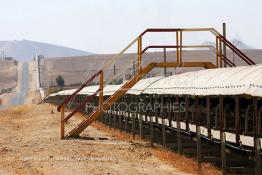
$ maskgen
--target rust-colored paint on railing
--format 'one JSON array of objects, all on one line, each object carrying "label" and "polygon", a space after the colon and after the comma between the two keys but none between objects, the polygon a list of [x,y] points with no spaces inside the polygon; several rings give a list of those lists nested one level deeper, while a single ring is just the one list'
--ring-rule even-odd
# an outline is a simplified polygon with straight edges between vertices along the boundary
[{"label": "rust-colored paint on railing", "polygon": [[63,105],[67,105],[67,103],[75,97],[82,89],[90,84],[102,71],[103,70],[99,70],[98,72],[93,75],[84,83],[70,96],[63,101],[57,108],[57,111],[60,112],[60,110]]},{"label": "rust-colored paint on railing", "polygon": [[[244,61],[249,65],[255,65],[255,62],[250,59],[250,58],[237,48],[229,41],[222,35],[213,28],[150,28],[148,29],[147,29],[139,35],[139,38],[142,38],[146,33],[155,32],[176,32],[176,34],[177,46],[179,45],[180,47],[176,47],[177,49],[177,54],[178,62],[182,62],[182,47],[183,49],[182,40],[182,32],[201,32],[208,31],[215,35],[216,37],[216,51],[218,48],[218,42],[221,42],[222,45],[223,43],[228,47],[235,53]],[[222,56],[220,59],[220,61],[225,60]],[[217,56],[221,55],[219,54],[215,55]],[[226,63],[230,61],[225,61]],[[228,66],[233,66],[232,64]],[[145,50],[147,47],[144,49]],[[218,59],[217,62],[218,64]],[[220,67],[222,66],[221,64]]]},{"label": "rust-colored paint on railing", "polygon": [[181,46],[171,45],[151,45],[149,46],[148,46],[142,50],[142,54],[144,54],[148,49],[155,48],[177,48]]},{"label": "rust-colored paint on railing", "polygon": [[66,117],[65,116],[64,122],[68,121],[74,114],[78,112],[83,108],[85,104],[91,101],[101,90],[102,89],[98,89],[96,92],[91,95],[87,96],[83,102],[81,102],[81,104],[76,108]]},{"label": "rust-colored paint on railing", "polygon": [[248,64],[251,65],[255,65],[255,62],[252,60],[241,51],[236,47],[229,41],[221,35],[218,36],[221,38],[221,39],[223,43],[224,43],[231,49],[241,58]]}]

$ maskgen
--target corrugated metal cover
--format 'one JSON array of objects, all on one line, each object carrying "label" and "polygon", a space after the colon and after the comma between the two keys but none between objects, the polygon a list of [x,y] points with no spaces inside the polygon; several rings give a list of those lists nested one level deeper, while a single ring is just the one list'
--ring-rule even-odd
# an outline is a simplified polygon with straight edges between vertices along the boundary
[{"label": "corrugated metal cover", "polygon": [[[175,75],[167,77],[154,77],[140,80],[136,85],[127,92],[129,94],[133,94],[138,95],[142,93],[151,94],[159,94],[190,95],[198,95],[202,96],[213,95],[228,95],[247,94],[253,96],[258,96],[262,97],[262,65],[256,65],[254,66],[247,66],[232,68],[208,69],[199,71],[183,73],[184,74]],[[118,85],[109,85],[105,86],[104,91],[104,95],[112,95],[116,91],[124,85],[122,84]],[[97,86],[89,86],[84,88],[79,94],[92,94],[100,87],[96,85]],[[61,95],[71,95],[76,89],[66,90],[50,95],[50,96]]]},{"label": "corrugated metal cover", "polygon": [[169,77],[164,78],[152,84],[145,89],[143,93],[154,94],[174,94],[181,95],[179,94],[190,95],[201,95],[205,96],[210,95],[226,95],[247,94],[253,96],[262,96],[262,65],[258,65],[254,66],[250,66],[231,68],[210,69],[193,72],[190,72],[178,75],[174,75]]}]

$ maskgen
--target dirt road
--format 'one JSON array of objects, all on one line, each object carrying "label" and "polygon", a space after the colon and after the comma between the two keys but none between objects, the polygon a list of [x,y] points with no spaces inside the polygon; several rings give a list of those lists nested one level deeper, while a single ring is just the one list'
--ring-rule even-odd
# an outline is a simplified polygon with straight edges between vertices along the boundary
[{"label": "dirt road", "polygon": [[130,142],[118,140],[106,133],[89,126],[84,135],[89,136],[83,139],[65,140],[60,140],[59,123],[59,114],[55,112],[52,115],[51,110],[55,111],[55,107],[47,104],[43,105],[37,105],[19,106],[0,111],[0,174],[78,174],[161,174],[165,175],[172,174],[186,174],[177,170],[174,166],[170,165],[154,156],[145,145],[134,142]]},{"label": "dirt road", "polygon": [[18,80],[18,84],[16,93],[12,99],[11,98],[10,105],[19,105],[24,104],[27,95],[28,89],[28,62],[22,62],[24,63],[19,63],[21,64],[19,73]]}]

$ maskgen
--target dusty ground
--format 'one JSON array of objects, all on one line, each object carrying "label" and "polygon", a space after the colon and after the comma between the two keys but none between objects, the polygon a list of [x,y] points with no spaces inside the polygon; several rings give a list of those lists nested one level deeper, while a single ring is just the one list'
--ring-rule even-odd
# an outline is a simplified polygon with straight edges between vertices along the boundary
[{"label": "dusty ground", "polygon": [[45,104],[43,105],[31,105],[14,107],[0,112],[0,174],[161,174],[165,175],[170,174],[187,174],[181,172],[173,166],[155,156],[146,145],[134,142],[121,140],[113,137],[109,134],[98,130],[93,127],[86,129],[84,135],[89,136],[84,139],[64,140],[60,140],[59,121],[59,114],[55,112],[52,115],[51,110],[55,111],[55,107],[50,105]]},{"label": "dusty ground", "polygon": [[[220,171],[209,163],[202,163],[201,165],[201,169],[199,169],[198,164],[195,159],[189,158],[185,156],[176,153],[166,148],[164,148],[160,145],[154,143],[154,147],[149,147],[147,146],[151,144],[146,140],[142,140],[137,136],[136,135],[135,142],[142,146],[146,147],[147,152],[149,152],[154,156],[155,156],[169,165],[171,165],[175,167],[181,172],[194,175],[222,175],[222,172]],[[90,125],[92,126],[99,130],[103,131],[109,134],[110,136],[123,141],[134,142],[133,136],[131,133],[127,133],[119,130],[117,129],[110,128],[99,122],[95,122]]]}]

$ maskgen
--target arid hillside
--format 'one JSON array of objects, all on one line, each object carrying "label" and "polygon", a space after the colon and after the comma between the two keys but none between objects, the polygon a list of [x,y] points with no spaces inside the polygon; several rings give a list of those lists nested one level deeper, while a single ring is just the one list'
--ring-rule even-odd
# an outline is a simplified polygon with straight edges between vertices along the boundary
[{"label": "arid hillside", "polygon": [[[93,74],[99,70],[105,61],[112,59],[116,55],[110,54],[103,54],[101,55],[94,55],[79,57],[52,58],[43,60],[41,66],[42,84],[46,87],[56,84],[55,80],[58,75],[61,75],[64,79],[66,85],[70,85],[79,83],[89,77]],[[215,63],[215,54],[213,51],[203,50],[189,50],[187,51],[183,51],[183,61],[209,61]],[[115,64],[115,74],[124,69],[128,69],[123,73],[126,74],[133,73],[133,61],[135,57],[135,54],[124,54]],[[163,61],[163,52],[151,52],[143,55],[143,65],[153,62]],[[244,53],[257,63],[262,63],[262,50],[248,49],[243,51]],[[203,68],[182,68],[184,69],[176,68],[168,68],[167,71],[168,74],[182,73],[182,72],[198,70]],[[235,55],[228,51],[228,57],[233,63],[233,61],[238,65],[247,65]],[[171,52],[167,52],[167,61],[176,61],[176,52],[169,51]],[[149,76],[163,75],[163,69],[154,69]],[[114,73],[112,65],[107,73],[108,78]]]},{"label": "arid hillside", "polygon": [[17,66],[16,61],[0,61],[0,89],[4,89],[11,88],[15,87],[17,83]]}]

